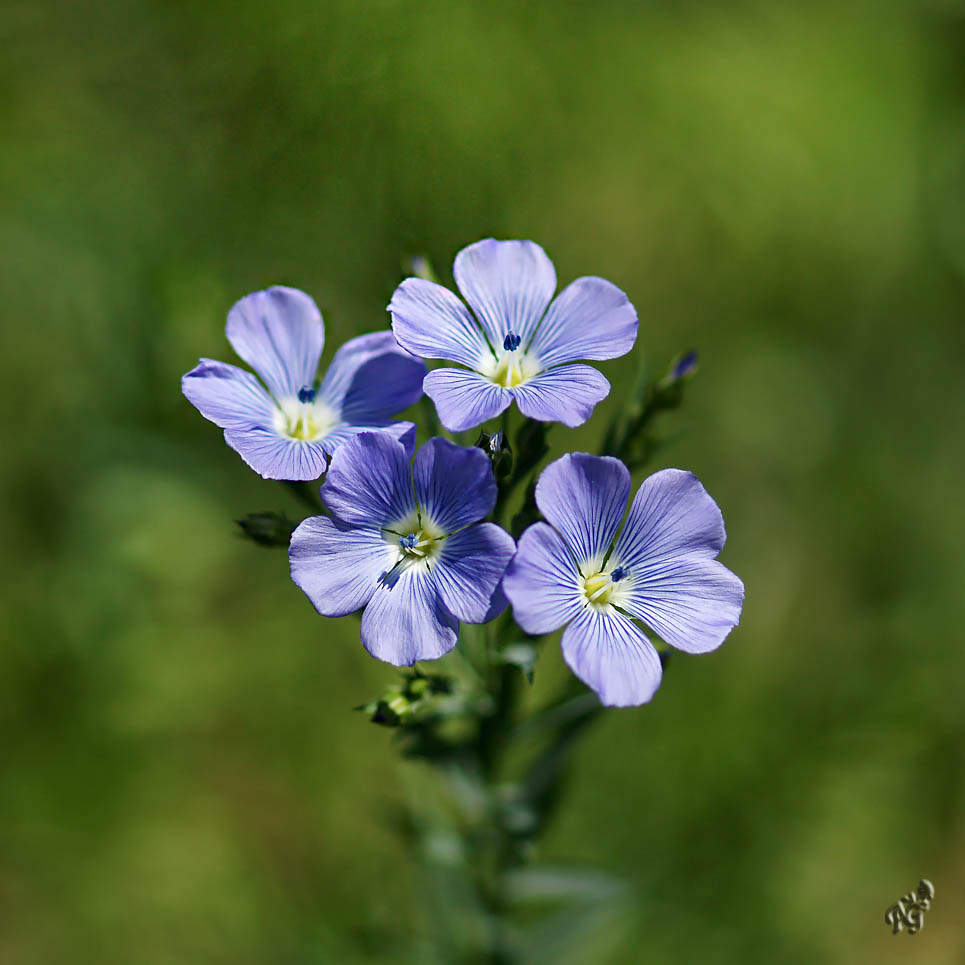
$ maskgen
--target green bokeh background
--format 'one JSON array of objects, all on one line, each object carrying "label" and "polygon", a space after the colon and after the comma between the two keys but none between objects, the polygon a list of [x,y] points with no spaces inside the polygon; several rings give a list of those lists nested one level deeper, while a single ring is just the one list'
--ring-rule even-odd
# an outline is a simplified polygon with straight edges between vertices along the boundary
[{"label": "green bokeh background", "polygon": [[[226,2],[96,4],[13,0],[0,24],[0,287],[2,299],[2,643],[0,664],[0,962],[115,965],[420,962],[431,925],[418,872],[395,831],[393,809],[423,785],[417,768],[400,769],[387,733],[350,711],[394,678],[361,650],[354,621],[322,621],[288,579],[285,555],[237,539],[231,519],[248,510],[295,508],[282,487],[257,479],[179,393],[179,378],[201,355],[231,360],[222,325],[234,299],[274,282],[303,287],[323,308],[330,352],[352,334],[380,328],[405,256],[425,251],[445,273],[459,247],[485,236],[535,238],[553,257],[562,284],[581,274],[601,274],[626,289],[641,318],[638,347],[657,368],[693,345],[704,362],[683,411],[665,425],[682,436],[656,463],[694,469],[722,507],[731,537],[721,559],[744,578],[748,596],[741,626],[716,654],[676,659],[651,706],[607,714],[581,746],[567,800],[540,853],[546,862],[603,867],[633,882],[628,907],[604,920],[589,949],[563,948],[557,962],[961,962],[965,956],[965,447],[965,325],[965,6],[956,0],[648,3]],[[891,937],[882,913],[923,875],[935,882],[937,898],[921,935]],[[602,364],[615,390],[585,430],[554,429],[555,451],[592,447],[629,386],[637,359]],[[536,700],[566,676],[553,638],[537,669]]]}]

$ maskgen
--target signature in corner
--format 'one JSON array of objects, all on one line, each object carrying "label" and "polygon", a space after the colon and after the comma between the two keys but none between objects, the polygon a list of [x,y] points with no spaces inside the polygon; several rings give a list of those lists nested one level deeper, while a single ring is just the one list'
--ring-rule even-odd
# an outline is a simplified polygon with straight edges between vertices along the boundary
[{"label": "signature in corner", "polygon": [[899,934],[906,926],[909,935],[916,934],[924,925],[924,914],[930,907],[935,895],[935,889],[931,882],[923,878],[919,883],[915,892],[909,892],[888,909],[885,915],[885,922],[892,926],[892,934]]}]

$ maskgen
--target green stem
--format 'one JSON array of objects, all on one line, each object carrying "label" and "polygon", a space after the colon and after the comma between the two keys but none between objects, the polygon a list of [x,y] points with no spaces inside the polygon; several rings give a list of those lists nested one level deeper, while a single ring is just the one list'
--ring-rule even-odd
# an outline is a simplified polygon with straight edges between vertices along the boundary
[{"label": "green stem", "polygon": [[434,403],[424,394],[420,400],[419,405],[422,421],[425,426],[430,439],[435,437],[441,435],[442,431]]},{"label": "green stem", "polygon": [[496,506],[493,513],[493,520],[501,525],[511,498],[517,487],[534,473],[549,449],[546,437],[551,425],[527,418],[516,432],[513,448],[513,468],[508,478],[500,484]]},{"label": "green stem", "polygon": [[320,498],[318,483],[309,481],[283,481],[283,483],[300,502],[312,510],[313,515],[325,514],[325,510]]}]

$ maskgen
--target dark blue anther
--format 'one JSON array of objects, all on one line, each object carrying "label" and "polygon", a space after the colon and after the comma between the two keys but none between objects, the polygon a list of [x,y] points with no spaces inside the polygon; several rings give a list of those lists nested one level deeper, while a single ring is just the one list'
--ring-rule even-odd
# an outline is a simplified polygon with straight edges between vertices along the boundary
[{"label": "dark blue anther", "polygon": [[626,577],[627,573],[626,569],[622,566],[618,566],[611,572],[611,580],[614,582],[618,582],[622,580]]},{"label": "dark blue anther", "polygon": [[399,538],[399,543],[403,550],[410,550],[415,548],[418,539],[414,533],[410,533],[407,535]]},{"label": "dark blue anther", "polygon": [[298,390],[298,398],[301,403],[309,403],[314,402],[316,394],[316,388],[307,385]]},{"label": "dark blue anther", "polygon": [[504,337],[503,346],[504,350],[511,352],[517,350],[521,343],[521,336],[515,333],[511,332]]}]

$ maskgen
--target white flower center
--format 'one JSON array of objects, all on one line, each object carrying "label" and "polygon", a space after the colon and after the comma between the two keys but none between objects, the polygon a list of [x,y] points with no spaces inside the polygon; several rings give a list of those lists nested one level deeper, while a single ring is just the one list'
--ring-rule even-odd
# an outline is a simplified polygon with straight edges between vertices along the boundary
[{"label": "white flower center", "polygon": [[478,371],[496,385],[505,388],[513,388],[526,383],[540,373],[541,367],[536,356],[522,350],[521,338],[512,332],[505,336],[502,346],[497,347],[496,358],[489,352],[481,359]]},{"label": "white flower center", "polygon": [[408,517],[390,525],[383,530],[383,536],[386,542],[393,570],[403,570],[418,567],[427,572],[431,571],[435,561],[441,553],[446,538],[442,530],[424,515],[413,514]]},{"label": "white flower center", "polygon": [[314,399],[302,401],[297,397],[288,397],[280,400],[274,414],[274,428],[280,434],[292,439],[307,442],[317,441],[325,437],[340,421],[339,414],[323,401]]},{"label": "white flower center", "polygon": [[622,567],[618,566],[606,571],[601,569],[587,577],[581,577],[579,581],[582,595],[586,602],[584,605],[600,610],[608,610],[611,604],[619,606],[626,592],[626,588],[619,585],[627,576],[627,571]]}]

